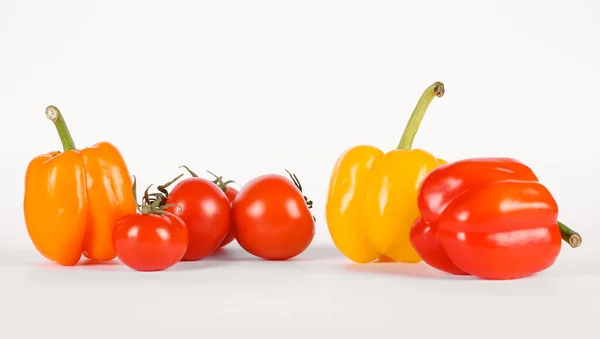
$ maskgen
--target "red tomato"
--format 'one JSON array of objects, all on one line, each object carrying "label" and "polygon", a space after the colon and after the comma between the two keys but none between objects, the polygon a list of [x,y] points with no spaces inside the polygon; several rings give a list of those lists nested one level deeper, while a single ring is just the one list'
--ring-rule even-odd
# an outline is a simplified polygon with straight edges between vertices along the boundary
[{"label": "red tomato", "polygon": [[[235,238],[234,229],[233,231],[233,226],[231,226],[226,236],[221,243],[219,247],[223,247],[232,242]],[[239,192],[238,190],[229,186],[227,186],[225,192],[226,195],[231,205],[236,197]]]},{"label": "red tomato", "polygon": [[186,251],[188,244],[188,230],[184,222],[177,216],[170,214],[130,214],[117,221],[113,235],[113,240],[118,258],[127,266],[138,271],[157,271],[167,269],[180,261]]},{"label": "red tomato", "polygon": [[234,231],[237,241],[241,247],[251,254],[269,260],[285,260],[301,254],[310,244],[314,236],[315,228],[314,220],[298,183],[276,174],[271,174],[258,177],[245,184],[233,202],[232,209]]},{"label": "red tomato", "polygon": [[219,187],[209,180],[197,177],[192,177],[179,182],[170,192],[166,202],[169,206],[164,209],[178,216],[188,225],[189,239],[188,249],[182,259],[184,261],[193,261],[200,260],[212,254],[219,246],[229,231],[231,216],[231,207],[226,195]]}]

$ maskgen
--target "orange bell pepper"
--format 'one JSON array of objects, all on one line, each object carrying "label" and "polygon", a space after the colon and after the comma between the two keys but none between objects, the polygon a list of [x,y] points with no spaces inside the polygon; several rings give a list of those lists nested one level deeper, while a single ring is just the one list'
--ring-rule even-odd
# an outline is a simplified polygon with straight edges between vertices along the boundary
[{"label": "orange bell pepper", "polygon": [[37,156],[30,163],[26,171],[24,202],[24,215],[28,233],[36,249],[48,259],[61,265],[70,266],[77,264],[82,255],[92,260],[103,261],[113,260],[116,256],[112,235],[117,219],[127,214],[136,213],[136,205],[131,194],[132,181],[124,160],[117,148],[108,142],[100,142],[91,147],[77,150],[61,113],[55,106],[49,106],[46,110],[46,117],[53,121],[60,137],[64,150],[63,152],[56,151]]}]

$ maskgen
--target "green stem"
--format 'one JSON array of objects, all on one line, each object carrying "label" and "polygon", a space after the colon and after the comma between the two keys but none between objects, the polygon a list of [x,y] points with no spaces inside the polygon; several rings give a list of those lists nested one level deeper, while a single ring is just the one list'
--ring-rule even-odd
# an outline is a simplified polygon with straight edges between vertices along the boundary
[{"label": "green stem", "polygon": [[181,165],[183,166],[180,166],[180,168],[183,168],[187,170],[191,176],[197,178],[198,176],[198,175],[186,166],[185,165]]},{"label": "green stem", "polygon": [[227,185],[231,183],[234,183],[238,184],[233,180],[231,180],[223,181],[223,177],[217,175],[212,172],[207,170],[208,173],[215,177],[215,180],[211,181],[215,184],[224,192],[226,192],[227,189]]},{"label": "green stem", "polygon": [[167,197],[168,199],[169,193],[166,189],[167,188],[174,183],[185,174],[180,174],[180,175],[173,179],[171,181],[157,187],[157,190],[163,194],[166,201]]},{"label": "green stem", "polygon": [[60,111],[56,107],[51,105],[46,108],[46,117],[51,120],[54,124],[56,128],[62,143],[64,151],[77,150],[73,140],[66,123]]},{"label": "green stem", "polygon": [[141,206],[138,201],[137,194],[137,179],[135,175],[133,175],[132,192],[134,201],[138,211],[142,212],[142,210]]},{"label": "green stem", "polygon": [[[296,175],[290,172],[289,170],[285,169],[286,173],[287,172],[295,186],[297,187],[301,194],[302,194],[306,204],[309,209],[312,209],[313,205],[313,204],[312,200],[309,200],[303,193],[303,189],[301,184],[299,180]],[[316,219],[313,214],[313,220],[316,221]]]},{"label": "green stem", "polygon": [[582,237],[575,231],[571,229],[560,221],[557,222],[557,223],[559,227],[561,234],[562,239],[569,244],[572,248],[576,248],[580,245],[582,241]]},{"label": "green stem", "polygon": [[164,208],[171,207],[178,207],[181,214],[182,209],[180,205],[174,204],[164,204],[163,199],[159,196],[155,199],[151,201],[150,197],[158,195],[154,193],[150,194],[149,189],[152,185],[148,186],[144,193],[141,204],[138,203],[137,192],[137,180],[134,174],[133,178],[132,191],[135,204],[138,210],[142,215],[155,214],[165,214],[169,213]]},{"label": "green stem", "polygon": [[435,96],[442,98],[445,91],[443,83],[439,82],[435,82],[425,90],[413,111],[413,112],[408,121],[400,141],[397,147],[400,150],[411,150],[413,141],[422,121],[426,111]]}]

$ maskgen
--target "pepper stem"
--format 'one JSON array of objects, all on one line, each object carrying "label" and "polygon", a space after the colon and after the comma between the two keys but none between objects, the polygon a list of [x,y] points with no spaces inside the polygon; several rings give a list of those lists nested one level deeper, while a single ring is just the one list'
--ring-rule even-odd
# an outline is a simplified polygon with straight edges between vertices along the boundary
[{"label": "pepper stem", "polygon": [[73,140],[66,123],[60,111],[55,106],[51,105],[46,108],[45,113],[47,118],[51,120],[54,124],[56,128],[60,138],[64,151],[75,150],[76,148]]},{"label": "pepper stem", "polygon": [[582,237],[575,231],[571,229],[560,221],[557,221],[561,234],[562,239],[566,242],[573,248],[579,247],[582,241]]},{"label": "pepper stem", "polygon": [[440,82],[435,82],[424,91],[410,117],[405,128],[400,141],[397,147],[400,150],[410,150],[412,147],[413,141],[422,121],[426,111],[435,96],[442,98],[445,92],[444,84]]}]

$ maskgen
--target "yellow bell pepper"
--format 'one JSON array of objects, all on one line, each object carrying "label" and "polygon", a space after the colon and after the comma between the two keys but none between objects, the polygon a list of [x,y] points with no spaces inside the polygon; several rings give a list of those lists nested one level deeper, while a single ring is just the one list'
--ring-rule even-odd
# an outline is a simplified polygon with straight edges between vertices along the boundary
[{"label": "yellow bell pepper", "polygon": [[335,245],[341,253],[351,260],[358,263],[367,263],[376,260],[415,263],[422,260],[412,246],[409,239],[409,233],[413,223],[418,219],[417,194],[423,180],[432,170],[446,162],[423,150],[412,149],[412,143],[425,113],[434,97],[442,97],[444,93],[444,85],[439,81],[426,88],[417,104],[407,124],[397,149],[385,153],[374,146],[362,145],[348,149],[338,158],[331,175],[325,213],[329,232]]}]

